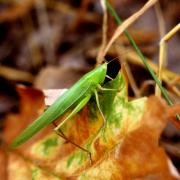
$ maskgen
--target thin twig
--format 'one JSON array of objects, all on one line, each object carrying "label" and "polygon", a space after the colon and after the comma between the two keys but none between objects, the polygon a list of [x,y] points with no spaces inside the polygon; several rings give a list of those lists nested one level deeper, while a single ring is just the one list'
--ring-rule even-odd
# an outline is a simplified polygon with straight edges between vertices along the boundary
[{"label": "thin twig", "polygon": [[106,46],[107,42],[107,26],[108,28],[107,24],[108,18],[107,14],[107,10],[105,0],[101,0],[101,2],[100,0],[103,11],[103,19],[102,34],[102,41],[100,49],[97,56],[97,65],[101,64],[103,62],[104,58],[104,50]]},{"label": "thin twig", "polygon": [[132,73],[126,58],[126,56],[123,56],[120,52],[120,46],[116,45],[115,47],[119,56],[121,56],[121,60],[120,58],[121,64],[124,63],[124,67],[128,77],[129,83],[136,97],[140,97],[140,92],[135,80]]}]

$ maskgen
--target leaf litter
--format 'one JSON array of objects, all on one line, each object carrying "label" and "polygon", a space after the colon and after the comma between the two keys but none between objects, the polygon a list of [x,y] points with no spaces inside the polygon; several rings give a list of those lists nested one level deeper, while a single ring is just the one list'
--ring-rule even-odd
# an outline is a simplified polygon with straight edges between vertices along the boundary
[{"label": "leaf litter", "polygon": [[[118,80],[121,88],[121,93],[115,94],[101,94],[100,98],[104,113],[107,118],[107,128],[100,131],[98,137],[95,136],[102,124],[102,118],[98,112],[93,97],[88,105],[69,122],[62,128],[64,132],[71,140],[84,147],[91,150],[92,154],[93,164],[90,164],[87,154],[70,143],[65,141],[52,132],[53,125],[51,125],[39,133],[31,140],[16,150],[9,149],[8,145],[16,135],[20,133],[26,126],[43,112],[45,108],[44,97],[42,92],[33,88],[21,87],[17,86],[17,91],[20,97],[20,111],[17,113],[11,113],[7,115],[4,121],[4,129],[2,133],[2,145],[0,151],[1,155],[0,160],[4,165],[0,171],[1,177],[5,179],[15,179],[20,177],[24,179],[179,179],[172,174],[168,164],[169,160],[165,152],[159,145],[159,141],[162,131],[165,127],[169,118],[175,118],[175,114],[179,111],[179,105],[172,108],[167,107],[164,101],[157,97],[141,98],[134,100],[128,100],[127,95],[127,91],[123,76],[119,74],[121,81]],[[34,82],[32,76],[27,72],[28,76],[20,75],[15,80]],[[18,14],[12,19],[7,17],[7,21],[17,18],[25,14]],[[64,12],[69,14],[77,12],[72,9]],[[94,16],[90,13],[87,17],[84,11],[85,20]],[[10,79],[14,78],[6,76],[11,73],[6,72],[2,75]],[[48,0],[48,7],[55,8]],[[82,17],[77,18],[79,22],[82,21]],[[94,46],[91,50],[95,49],[95,43],[91,41]],[[165,80],[168,82],[168,72]],[[178,75],[172,74],[172,79]],[[59,5],[56,9],[62,10]],[[113,84],[108,84],[108,86],[116,86]],[[72,37],[70,44],[73,43]],[[111,106],[112,102],[116,104]],[[37,58],[36,54],[32,54]],[[78,23],[73,26],[76,27]]]}]

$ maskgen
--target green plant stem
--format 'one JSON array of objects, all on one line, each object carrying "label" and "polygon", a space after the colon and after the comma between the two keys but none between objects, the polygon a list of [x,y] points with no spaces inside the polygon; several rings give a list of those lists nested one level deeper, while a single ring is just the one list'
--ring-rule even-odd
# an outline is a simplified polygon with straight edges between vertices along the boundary
[{"label": "green plant stem", "polygon": [[[165,99],[170,106],[174,105],[173,104],[173,103],[168,94],[166,90],[161,84],[160,80],[158,79],[156,75],[152,69],[149,64],[148,64],[146,59],[137,45],[130,34],[125,30],[124,32],[126,36],[136,51],[142,61],[149,72],[156,83],[160,89]],[[107,8],[111,14],[115,19],[118,25],[119,25],[123,22],[120,17],[119,17],[114,9],[108,1],[106,1],[107,7]],[[178,113],[177,118],[180,122],[180,116]]]}]

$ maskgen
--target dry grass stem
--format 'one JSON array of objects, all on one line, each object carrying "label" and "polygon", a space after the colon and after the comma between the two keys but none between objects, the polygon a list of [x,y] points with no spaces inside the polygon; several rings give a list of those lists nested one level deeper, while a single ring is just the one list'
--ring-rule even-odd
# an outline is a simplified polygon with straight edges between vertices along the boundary
[{"label": "dry grass stem", "polygon": [[180,23],[177,24],[177,25],[164,36],[160,43],[166,42],[179,31],[180,31]]},{"label": "dry grass stem", "polygon": [[176,95],[180,97],[180,93],[179,89],[175,86],[172,86],[172,90]]},{"label": "dry grass stem", "polygon": [[97,65],[102,63],[104,59],[103,53],[107,43],[107,31],[108,27],[107,23],[108,19],[107,10],[105,0],[101,0],[101,2],[100,0],[103,11],[103,19],[102,34],[102,41],[100,49],[97,56]]},{"label": "dry grass stem", "polygon": [[[163,37],[160,42],[160,46],[159,59],[159,64],[158,73],[158,77],[161,82],[162,78],[162,71],[164,60],[166,53],[166,42],[176,33],[180,30],[180,23],[178,24]],[[158,86],[156,84],[156,92],[155,94],[159,96],[161,95],[161,92]]]},{"label": "dry grass stem", "polygon": [[121,54],[121,49],[119,45],[116,45],[115,47],[118,55],[119,55],[121,63],[124,63],[124,67],[127,74],[127,75],[129,82],[130,85],[136,97],[140,97],[140,93],[139,88],[138,88],[135,80],[132,73],[128,63],[126,60],[126,56],[124,53],[124,57],[122,53]]}]

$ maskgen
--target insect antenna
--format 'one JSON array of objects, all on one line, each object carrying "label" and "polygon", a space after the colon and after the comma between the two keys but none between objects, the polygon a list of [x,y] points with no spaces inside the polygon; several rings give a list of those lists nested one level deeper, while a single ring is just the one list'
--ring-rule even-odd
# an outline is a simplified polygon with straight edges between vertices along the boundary
[{"label": "insect antenna", "polygon": [[112,62],[113,61],[118,60],[119,62],[118,58],[121,56],[118,56],[114,58],[109,61],[110,60],[107,60],[104,58],[103,62],[108,64]]}]

